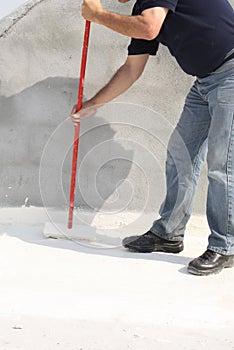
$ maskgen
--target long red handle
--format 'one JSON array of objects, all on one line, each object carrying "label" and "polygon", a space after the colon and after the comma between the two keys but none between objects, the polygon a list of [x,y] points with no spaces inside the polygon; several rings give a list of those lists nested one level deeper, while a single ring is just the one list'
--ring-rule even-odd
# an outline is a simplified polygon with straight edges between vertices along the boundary
[{"label": "long red handle", "polygon": [[[77,168],[78,150],[79,146],[80,121],[76,127],[75,125],[74,141],[73,146],[72,169],[70,187],[70,200],[69,207],[68,228],[70,229],[72,228],[73,222],[74,200],[75,198],[76,176]],[[83,44],[82,57],[80,71],[80,78],[78,92],[78,100],[76,108],[77,113],[82,107],[83,94],[84,86],[84,82],[86,67],[88,48],[89,39],[90,31],[90,21],[86,21],[85,28]]]}]

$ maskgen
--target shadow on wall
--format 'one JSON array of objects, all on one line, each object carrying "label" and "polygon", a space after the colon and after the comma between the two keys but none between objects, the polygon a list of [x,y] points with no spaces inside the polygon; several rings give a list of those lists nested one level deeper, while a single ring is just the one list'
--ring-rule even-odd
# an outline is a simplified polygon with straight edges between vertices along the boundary
[{"label": "shadow on wall", "polygon": [[[15,95],[8,98],[0,96],[1,122],[1,134],[0,141],[1,145],[0,194],[0,207],[31,205],[35,206],[64,207],[68,203],[71,166],[71,158],[74,130],[71,121],[68,117],[72,106],[77,99],[77,79],[57,77],[47,79],[36,84]],[[77,186],[76,201],[75,205],[98,209],[102,207],[105,201],[111,197],[119,183],[127,178],[132,166],[133,150],[122,147],[119,141],[113,139],[116,132],[105,119],[98,116],[86,118],[81,124],[81,132],[79,158],[79,186]],[[105,156],[102,151],[104,146]]]}]

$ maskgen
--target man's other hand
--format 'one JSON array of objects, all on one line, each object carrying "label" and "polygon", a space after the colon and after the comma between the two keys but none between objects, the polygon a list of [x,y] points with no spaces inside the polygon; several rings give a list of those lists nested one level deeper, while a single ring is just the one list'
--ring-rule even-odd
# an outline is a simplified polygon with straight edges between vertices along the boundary
[{"label": "man's other hand", "polygon": [[82,7],[82,15],[85,19],[90,21],[95,22],[96,19],[98,14],[100,14],[103,10],[100,0],[84,0]]},{"label": "man's other hand", "polygon": [[77,126],[77,125],[83,117],[86,117],[91,115],[95,113],[97,109],[97,107],[90,101],[88,101],[84,103],[81,110],[77,112],[76,111],[77,105],[74,106],[72,110],[71,115],[70,117],[72,122],[75,125],[73,126]]}]

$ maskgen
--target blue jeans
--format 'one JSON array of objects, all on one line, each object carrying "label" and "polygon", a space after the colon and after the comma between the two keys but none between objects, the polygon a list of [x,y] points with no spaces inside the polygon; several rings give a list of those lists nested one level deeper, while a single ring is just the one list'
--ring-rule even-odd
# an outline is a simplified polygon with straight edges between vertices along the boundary
[{"label": "blue jeans", "polygon": [[194,196],[202,164],[207,154],[208,174],[207,217],[210,230],[208,249],[226,255],[234,254],[234,59],[232,59],[205,78],[197,78],[186,99],[184,108],[180,119],[170,139],[168,146],[166,166],[167,193],[166,198],[160,209],[160,218],[154,222],[151,231],[157,235],[169,240],[183,240],[185,229],[191,213]]}]

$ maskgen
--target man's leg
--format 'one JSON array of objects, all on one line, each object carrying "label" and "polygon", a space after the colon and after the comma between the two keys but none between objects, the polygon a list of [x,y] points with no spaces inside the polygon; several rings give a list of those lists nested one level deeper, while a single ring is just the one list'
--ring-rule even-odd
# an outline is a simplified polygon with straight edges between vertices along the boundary
[{"label": "man's leg", "polygon": [[199,177],[201,168],[205,157],[207,146],[207,137],[210,125],[210,115],[207,102],[202,97],[197,90],[196,82],[187,97],[182,115],[175,130],[172,135],[169,142],[167,154],[166,169],[166,175],[167,191],[165,200],[160,209],[160,219],[156,220],[150,230],[157,235],[168,240],[183,240],[186,225],[191,215],[193,200]]},{"label": "man's leg", "polygon": [[[123,240],[123,245],[127,248],[136,251],[142,252],[159,251],[178,252],[183,249],[182,243],[186,224],[190,216],[194,194],[200,172],[206,149],[206,142],[211,120],[207,101],[205,101],[197,89],[197,83],[195,83],[188,95],[186,99],[182,115],[170,139],[168,147],[166,167],[167,195],[160,211],[161,218],[155,221],[149,233],[142,236],[138,236],[128,237]],[[167,240],[167,245],[166,247],[162,239]],[[173,244],[178,245],[174,250]]]},{"label": "man's leg", "polygon": [[207,204],[207,217],[211,233],[209,239],[208,250],[200,257],[192,261],[188,267],[188,271],[196,274],[203,275],[220,272],[225,267],[231,267],[234,263],[234,60],[232,60],[201,82],[202,89],[207,98],[211,119],[211,123],[208,138],[208,153],[207,157],[208,167],[208,176],[209,182]]},{"label": "man's leg", "polygon": [[211,106],[212,119],[208,145],[208,177],[209,181],[207,205],[207,214],[209,225],[211,230],[211,234],[209,238],[209,248],[212,250],[222,254],[234,254],[234,67],[233,74],[226,81],[223,86],[220,86],[217,91],[218,99],[221,92],[224,98],[217,102],[212,101]]}]

